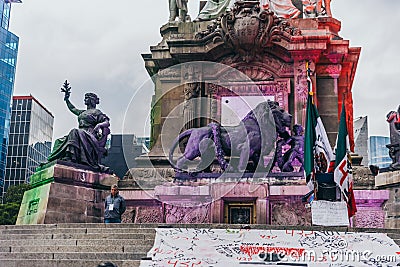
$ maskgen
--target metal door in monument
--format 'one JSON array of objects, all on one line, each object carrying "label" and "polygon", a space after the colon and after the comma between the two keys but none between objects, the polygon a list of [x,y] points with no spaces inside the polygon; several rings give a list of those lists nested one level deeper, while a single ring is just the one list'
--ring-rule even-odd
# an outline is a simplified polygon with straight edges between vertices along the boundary
[{"label": "metal door in monument", "polygon": [[224,204],[224,222],[230,224],[254,224],[256,221],[255,207],[255,203],[253,202],[229,202]]}]

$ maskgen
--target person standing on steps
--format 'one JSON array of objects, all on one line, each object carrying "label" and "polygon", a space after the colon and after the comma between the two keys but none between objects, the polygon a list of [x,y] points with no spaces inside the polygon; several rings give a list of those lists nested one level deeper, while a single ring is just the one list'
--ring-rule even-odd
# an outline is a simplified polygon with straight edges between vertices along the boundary
[{"label": "person standing on steps", "polygon": [[124,212],[125,212],[126,208],[126,206],[125,199],[121,196],[119,194],[118,186],[115,184],[111,186],[111,193],[105,200],[105,202],[104,223],[108,224],[111,223],[121,223],[121,217]]}]

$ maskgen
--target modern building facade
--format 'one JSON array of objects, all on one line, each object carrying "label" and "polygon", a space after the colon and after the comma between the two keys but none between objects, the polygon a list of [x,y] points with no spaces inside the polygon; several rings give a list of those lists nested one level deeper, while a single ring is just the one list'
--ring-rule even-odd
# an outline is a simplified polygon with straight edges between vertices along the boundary
[{"label": "modern building facade", "polygon": [[9,141],[6,164],[5,180],[3,194],[9,186],[18,184],[28,182],[31,175],[33,174],[40,163],[46,162],[51,151],[54,117],[39,101],[32,96],[13,96]]},{"label": "modern building facade", "polygon": [[370,136],[369,141],[369,164],[371,165],[375,165],[382,169],[383,168],[389,167],[389,166],[392,162],[392,161],[389,155],[389,149],[385,146],[390,143],[390,139],[389,137],[379,136]]},{"label": "modern building facade", "polygon": [[368,166],[368,160],[369,162],[368,153],[368,118],[369,117],[365,116],[364,117],[360,117],[354,120],[354,131],[355,153],[363,157],[361,164],[361,165],[366,166]]},{"label": "modern building facade", "polygon": [[10,17],[11,5],[12,2],[22,2],[15,0],[0,0],[0,79],[0,138],[1,142],[0,147],[0,192],[2,194],[4,185],[6,164],[6,156],[8,143],[8,139],[10,127],[11,103],[11,98],[13,94],[14,84],[19,38],[8,30]]},{"label": "modern building facade", "polygon": [[127,172],[129,168],[137,167],[136,166],[135,158],[145,153],[150,152],[146,146],[146,141],[148,145],[151,138],[147,137],[139,137],[139,138],[132,134],[112,134],[111,139],[110,145],[108,149],[108,155],[102,160],[102,164],[109,167],[118,177],[122,179]]}]

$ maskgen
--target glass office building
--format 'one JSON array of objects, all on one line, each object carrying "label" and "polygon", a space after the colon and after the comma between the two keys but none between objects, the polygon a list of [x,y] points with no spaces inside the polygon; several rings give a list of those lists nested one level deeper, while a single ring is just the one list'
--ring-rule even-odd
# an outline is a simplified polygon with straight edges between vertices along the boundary
[{"label": "glass office building", "polygon": [[361,165],[366,166],[368,166],[369,159],[368,150],[368,120],[367,116],[363,117],[360,117],[354,120],[353,128],[354,130],[354,138],[355,148],[354,152],[359,155],[363,157],[361,164]]},{"label": "glass office building", "polygon": [[150,139],[149,137],[137,137],[132,134],[112,134],[108,148],[108,155],[102,160],[102,164],[110,168],[118,177],[122,179],[130,168],[136,167],[135,159],[145,153],[150,152],[146,146],[146,142],[149,143]]},{"label": "glass office building", "polygon": [[32,96],[13,96],[12,107],[9,141],[7,154],[6,175],[5,174],[4,193],[9,186],[18,184],[28,182],[30,177],[35,171],[39,164],[46,162],[51,151],[54,117],[47,109]]},{"label": "glass office building", "polygon": [[11,2],[21,2],[14,0],[0,0],[0,12],[1,16],[0,27],[0,138],[1,142],[0,151],[0,193],[4,192],[3,191],[5,177],[6,157],[10,125],[11,99],[13,93],[16,63],[17,59],[18,45],[19,40],[17,36],[8,31],[9,27],[9,23],[11,6]]},{"label": "glass office building", "polygon": [[390,139],[389,137],[379,136],[370,136],[369,141],[369,164],[371,165],[375,165],[381,168],[385,168],[390,166],[389,165],[393,162],[392,161],[389,155],[389,149],[385,146],[389,144],[390,144]]}]

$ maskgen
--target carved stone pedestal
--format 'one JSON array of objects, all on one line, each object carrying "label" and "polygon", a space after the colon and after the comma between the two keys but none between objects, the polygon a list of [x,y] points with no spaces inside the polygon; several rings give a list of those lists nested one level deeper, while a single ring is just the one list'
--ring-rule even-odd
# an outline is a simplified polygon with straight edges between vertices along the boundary
[{"label": "carved stone pedestal", "polygon": [[32,189],[25,192],[21,205],[16,224],[39,224],[62,223],[91,223],[102,222],[103,201],[111,185],[117,183],[118,177],[113,175],[95,172],[89,170],[83,166],[64,162],[57,161],[46,165],[31,176]]},{"label": "carved stone pedestal", "polygon": [[[142,188],[137,184],[147,178],[135,176],[143,175],[144,170],[138,169],[131,169],[130,179],[119,181],[120,193],[126,200],[128,208],[123,218],[123,222],[140,223],[181,223],[186,224],[197,223],[229,223],[252,224],[293,225],[310,225],[311,219],[310,213],[305,208],[300,198],[308,192],[305,181],[302,177],[286,175],[291,177],[275,176],[260,178],[238,178],[232,176],[229,180],[229,174],[224,178],[197,177],[191,180],[172,182],[167,181],[152,188]],[[150,185],[153,178],[147,177],[148,182],[141,185]],[[162,173],[162,169],[152,171]]]}]

